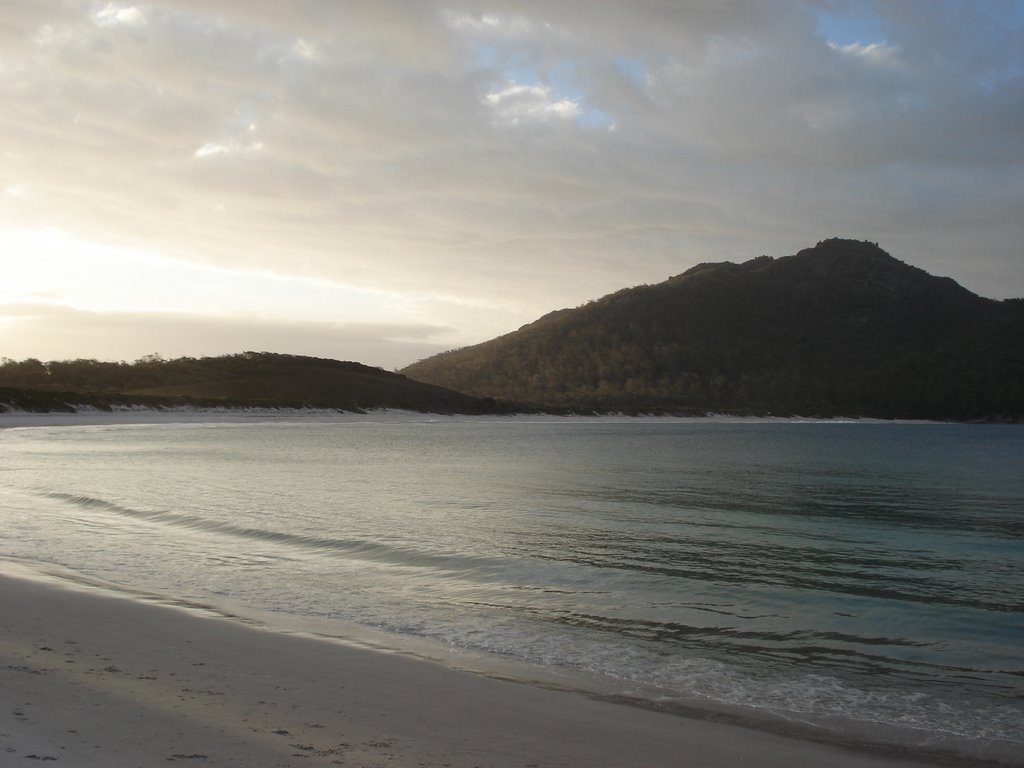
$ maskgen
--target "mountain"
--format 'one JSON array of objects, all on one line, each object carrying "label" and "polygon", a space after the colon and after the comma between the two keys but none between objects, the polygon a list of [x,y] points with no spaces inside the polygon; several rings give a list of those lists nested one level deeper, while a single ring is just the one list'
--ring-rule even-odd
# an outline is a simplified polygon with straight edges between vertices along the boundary
[{"label": "mountain", "polygon": [[625,289],[577,308],[555,311],[518,330],[484,343],[433,356],[403,369],[409,377],[477,395],[555,407],[604,411],[858,416],[963,420],[1024,416],[1024,300],[993,301],[975,295],[948,278],[937,277],[897,260],[873,243],[833,238],[784,258],[759,257],[745,263],[703,263],[661,283]]},{"label": "mountain", "polygon": [[501,413],[503,408],[492,400],[465,395],[439,386],[413,381],[405,376],[353,362],[280,354],[249,352],[221,357],[164,359],[152,355],[129,364],[88,360],[44,362],[33,359],[21,361],[4,360],[0,366],[0,412],[9,408],[37,411],[75,410],[76,406],[86,405],[105,409],[115,405],[229,407],[311,407],[347,410],[390,408],[440,413]]}]

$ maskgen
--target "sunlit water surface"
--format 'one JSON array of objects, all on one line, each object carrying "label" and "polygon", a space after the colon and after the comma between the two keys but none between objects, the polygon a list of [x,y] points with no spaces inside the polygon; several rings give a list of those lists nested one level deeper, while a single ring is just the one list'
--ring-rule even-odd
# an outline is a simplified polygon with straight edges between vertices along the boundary
[{"label": "sunlit water surface", "polygon": [[405,640],[425,641],[448,657],[505,660],[556,675],[566,682],[665,706],[806,724],[823,737],[887,742],[1012,763],[1024,747],[1024,427],[984,425],[589,420],[441,419],[373,420],[56,427],[0,430],[0,557],[55,564],[132,589],[335,624],[339,635],[355,625],[381,631],[400,648]]}]

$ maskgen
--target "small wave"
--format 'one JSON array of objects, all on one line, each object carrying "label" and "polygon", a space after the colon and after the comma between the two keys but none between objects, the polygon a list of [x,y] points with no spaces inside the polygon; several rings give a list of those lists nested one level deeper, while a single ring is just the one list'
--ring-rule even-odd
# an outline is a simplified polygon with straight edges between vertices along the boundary
[{"label": "small wave", "polygon": [[428,569],[450,573],[496,574],[501,568],[501,563],[491,559],[462,555],[451,555],[427,552],[364,540],[300,534],[243,526],[189,514],[160,510],[136,509],[105,500],[83,495],[51,492],[40,494],[44,497],[68,503],[80,508],[99,510],[119,516],[166,526],[297,548],[307,552],[358,558],[404,567]]}]

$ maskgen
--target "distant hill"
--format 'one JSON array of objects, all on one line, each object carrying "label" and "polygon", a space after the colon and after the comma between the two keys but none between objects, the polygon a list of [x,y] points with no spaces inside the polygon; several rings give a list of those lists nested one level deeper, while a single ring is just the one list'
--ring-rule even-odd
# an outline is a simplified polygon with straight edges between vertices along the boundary
[{"label": "distant hill", "polygon": [[729,413],[943,419],[1020,419],[1024,412],[1024,300],[993,301],[973,294],[949,278],[937,277],[897,260],[872,243],[831,238],[792,256],[775,259],[763,255],[745,263],[703,263],[662,283],[625,289],[577,308],[555,311],[512,333],[481,344],[436,355],[403,369],[410,377],[476,395],[551,406],[632,412]]},{"label": "distant hill", "polygon": [[164,359],[154,355],[131,363],[82,360],[43,362],[33,359],[21,361],[4,360],[0,367],[0,411],[12,408],[33,411],[74,410],[76,406],[86,405],[103,409],[118,405],[224,407],[309,407],[348,410],[390,408],[439,413],[500,413],[504,408],[492,400],[465,395],[439,386],[413,381],[405,376],[353,362],[280,354],[248,352],[220,357]]}]

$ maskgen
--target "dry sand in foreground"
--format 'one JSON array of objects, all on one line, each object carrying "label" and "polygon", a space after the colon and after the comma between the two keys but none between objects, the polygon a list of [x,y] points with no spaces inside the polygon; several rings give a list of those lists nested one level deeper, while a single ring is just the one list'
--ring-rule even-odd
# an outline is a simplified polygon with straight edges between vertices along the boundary
[{"label": "dry sand in foreground", "polygon": [[44,762],[79,768],[130,768],[168,765],[265,767],[284,766],[486,766],[490,767],[607,766],[752,766],[858,768],[910,765],[726,725],[682,718],[457,671],[420,659],[277,632],[94,591],[67,590],[53,585],[0,574],[0,765],[26,766]]}]

